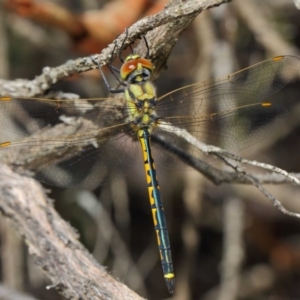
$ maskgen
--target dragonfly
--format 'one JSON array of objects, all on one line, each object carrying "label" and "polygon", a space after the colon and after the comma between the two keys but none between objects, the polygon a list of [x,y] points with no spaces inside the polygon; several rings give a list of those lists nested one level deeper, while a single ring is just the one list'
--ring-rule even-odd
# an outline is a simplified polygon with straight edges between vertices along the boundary
[{"label": "dragonfly", "polygon": [[[153,157],[151,137],[162,137],[167,143],[186,146],[186,141],[175,134],[177,128],[185,129],[199,140],[204,139],[213,145],[218,145],[222,139],[223,147],[236,152],[258,142],[278,128],[287,114],[287,109],[282,103],[285,99],[278,99],[273,95],[289,83],[300,69],[300,59],[293,56],[278,56],[264,61],[237,72],[228,75],[224,78],[191,84],[170,92],[161,97],[157,97],[156,90],[151,78],[155,67],[148,56],[143,57],[137,54],[130,54],[124,61],[119,71],[112,67],[112,72],[117,72],[121,88],[113,91],[122,93],[120,98],[84,99],[64,99],[30,98],[5,96],[0,98],[0,127],[2,132],[8,132],[14,139],[3,139],[0,135],[0,161],[12,156],[11,163],[15,168],[26,167],[34,171],[36,178],[43,182],[59,186],[81,186],[90,187],[106,181],[105,172],[109,169],[123,170],[128,173],[136,161],[142,156],[150,203],[164,278],[169,292],[174,293],[175,278],[169,238],[160,189]],[[186,147],[185,151],[197,154],[198,149]],[[170,127],[167,133],[162,129],[166,124]],[[158,148],[154,154],[161,155],[162,150]]]}]

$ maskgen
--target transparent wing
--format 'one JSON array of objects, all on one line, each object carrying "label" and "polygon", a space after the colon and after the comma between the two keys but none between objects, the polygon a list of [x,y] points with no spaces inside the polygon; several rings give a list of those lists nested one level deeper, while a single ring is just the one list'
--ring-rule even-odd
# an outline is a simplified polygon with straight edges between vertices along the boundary
[{"label": "transparent wing", "polygon": [[267,60],[235,73],[229,75],[223,79],[197,83],[174,91],[159,98],[157,112],[162,116],[162,120],[169,122],[179,127],[187,129],[199,139],[214,145],[219,145],[233,151],[237,151],[250,146],[272,133],[282,122],[287,110],[284,106],[286,99],[273,95],[292,80],[300,69],[300,59],[292,56],[281,56]]},{"label": "transparent wing", "polygon": [[126,113],[124,109],[124,100],[115,98],[93,99],[58,100],[38,98],[24,98],[0,97],[0,111],[1,115],[0,124],[1,129],[18,135],[25,136],[31,135],[45,127],[52,126],[63,121],[61,117],[65,115],[71,117],[83,117],[92,121],[99,126],[111,125],[114,121],[125,122],[126,117]]},{"label": "transparent wing", "polygon": [[36,178],[46,183],[61,186],[78,186],[93,187],[106,182],[109,171],[124,171],[129,172],[135,160],[140,156],[136,153],[139,149],[130,133],[131,129],[126,122],[126,115],[122,101],[114,99],[92,99],[63,100],[33,99],[2,97],[0,103],[0,111],[1,115],[0,122],[0,160],[19,166],[23,166],[36,172]]},{"label": "transparent wing", "polygon": [[[91,99],[63,100],[33,99],[2,97],[0,101],[0,157],[17,165],[25,166],[37,171],[37,178],[45,182],[61,186],[94,186],[105,181],[107,170],[122,170],[129,173],[134,162],[140,158],[140,149],[135,140],[136,136],[131,134],[131,129],[128,125],[124,101],[113,99]],[[290,56],[281,56],[263,62],[218,80],[198,83],[174,91],[158,99],[157,112],[162,120],[186,129],[199,139],[214,145],[220,145],[230,150],[237,151],[254,144],[273,132],[281,123],[287,111],[284,105],[287,99],[273,95],[290,81],[300,68],[300,59]],[[158,147],[153,155],[160,158],[164,165],[173,165],[173,158],[169,159],[167,154]],[[165,134],[156,129],[156,134],[161,135],[166,140],[176,145],[181,144],[181,139],[171,134]],[[17,139],[28,137],[19,142]]]}]

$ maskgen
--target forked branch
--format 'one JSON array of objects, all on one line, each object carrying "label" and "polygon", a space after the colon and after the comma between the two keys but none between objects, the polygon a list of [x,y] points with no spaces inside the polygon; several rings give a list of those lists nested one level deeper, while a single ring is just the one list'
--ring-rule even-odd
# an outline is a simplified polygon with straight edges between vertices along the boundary
[{"label": "forked branch", "polygon": [[[218,147],[204,144],[198,140],[186,130],[178,128],[172,125],[161,123],[160,126],[161,129],[174,134],[185,140],[204,154],[215,156],[235,171],[236,178],[242,178],[254,186],[265,196],[272,202],[272,204],[285,214],[299,218],[300,218],[300,214],[287,210],[278,199],[277,199],[262,186],[263,180],[259,179],[259,177],[254,176],[233,162],[237,162],[245,165],[252,165],[279,175],[287,180],[284,182],[290,182],[299,186],[300,186],[299,174],[294,175],[282,169],[272,165],[252,160],[245,159]],[[180,152],[170,145],[172,152],[180,156],[193,167],[201,171],[204,175],[217,184],[227,182],[224,178],[232,176],[230,172],[221,171],[209,165],[205,162],[192,157],[188,157],[182,152]],[[270,184],[270,176],[266,181]],[[163,141],[157,140],[163,146]],[[233,183],[234,179],[230,182]]]},{"label": "forked branch", "polygon": [[[191,0],[187,1],[172,1],[168,6],[158,14],[144,18],[128,28],[128,34],[122,34],[111,44],[98,55],[92,57],[98,61],[100,65],[104,65],[112,61],[116,56],[121,46],[127,46],[143,35],[147,34],[147,39],[151,47],[151,57],[156,67],[156,72],[159,72],[165,65],[165,63],[178,38],[181,33],[194,19],[201,11],[232,1],[230,0]],[[52,85],[58,81],[76,74],[98,68],[89,57],[83,57],[75,60],[70,60],[58,67],[45,67],[40,75],[36,76],[34,80],[27,80],[23,79],[12,81],[0,80],[0,96],[10,95],[15,97],[20,96],[27,97],[31,97],[44,94]]]}]

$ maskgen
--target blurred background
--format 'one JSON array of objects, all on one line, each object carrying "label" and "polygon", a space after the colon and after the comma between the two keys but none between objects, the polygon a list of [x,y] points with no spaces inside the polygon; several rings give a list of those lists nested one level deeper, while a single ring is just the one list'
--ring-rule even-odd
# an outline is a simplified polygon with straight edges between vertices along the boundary
[{"label": "blurred background", "polygon": [[[85,190],[51,188],[55,206],[60,215],[79,231],[81,241],[95,257],[114,276],[147,299],[202,299],[206,300],[261,299],[300,299],[300,220],[283,215],[266,198],[250,185],[226,184],[217,187],[195,171],[176,172],[176,165],[173,170],[161,168],[157,160],[158,176],[165,208],[176,275],[176,288],[173,297],[168,294],[162,274],[142,164],[136,164],[128,176],[91,191]],[[55,67],[64,63],[68,60],[100,52],[130,25],[145,16],[159,12],[168,2],[163,0],[65,1],[61,6],[61,1],[2,1],[0,11],[0,78],[13,80],[18,78],[31,79],[40,74],[45,66]],[[167,63],[168,68],[155,82],[159,95],[190,83],[221,77],[276,55],[299,55],[300,35],[300,13],[293,0],[236,0],[231,3],[203,12],[180,37]],[[30,296],[34,299],[63,299],[54,289],[46,290],[50,282],[34,264],[22,240],[10,225],[0,215],[0,280],[5,286]],[[299,172],[300,126],[297,113],[292,113],[289,125],[242,152],[243,157],[272,164],[291,172]],[[97,69],[65,80],[55,85],[55,89],[77,94],[83,97],[105,97],[108,93]],[[265,185],[289,210],[300,212],[300,188],[290,185]],[[297,81],[285,88],[282,103],[292,112],[297,112],[300,86]],[[107,73],[111,87],[116,84],[115,79]]]}]

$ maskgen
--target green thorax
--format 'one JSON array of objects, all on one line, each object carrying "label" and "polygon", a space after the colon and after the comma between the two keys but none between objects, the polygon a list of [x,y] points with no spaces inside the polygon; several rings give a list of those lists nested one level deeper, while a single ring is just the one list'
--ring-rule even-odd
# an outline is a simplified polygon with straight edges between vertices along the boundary
[{"label": "green thorax", "polygon": [[134,131],[140,136],[139,130],[143,129],[147,129],[150,133],[157,124],[157,116],[155,111],[155,107],[157,102],[155,86],[150,81],[153,69],[153,66],[150,60],[142,58],[137,55],[129,55],[126,59],[121,69],[121,78],[128,84],[124,92],[127,103],[128,118]]}]

